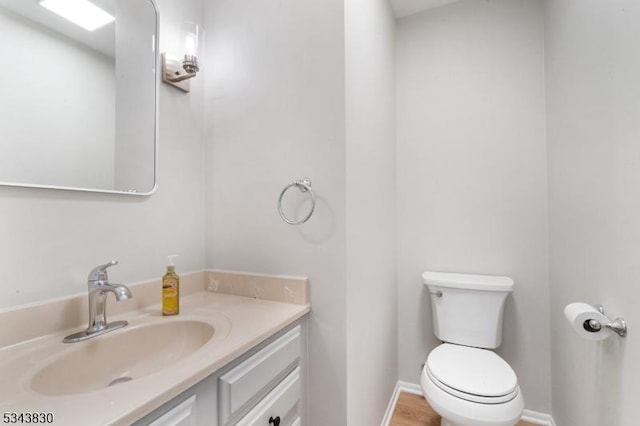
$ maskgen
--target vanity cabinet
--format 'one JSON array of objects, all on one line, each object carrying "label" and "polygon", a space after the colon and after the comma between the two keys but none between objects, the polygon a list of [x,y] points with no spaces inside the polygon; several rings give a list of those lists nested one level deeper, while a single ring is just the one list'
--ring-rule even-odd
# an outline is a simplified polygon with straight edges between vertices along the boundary
[{"label": "vanity cabinet", "polygon": [[196,401],[196,396],[192,395],[187,399],[171,409],[160,417],[150,423],[150,426],[196,426],[196,417],[194,412]]},{"label": "vanity cabinet", "polygon": [[306,406],[306,365],[307,361],[306,346],[306,319],[304,318],[286,328],[173,399],[135,423],[136,426],[148,425],[155,426],[300,426],[305,424]]},{"label": "vanity cabinet", "polygon": [[[273,418],[286,419],[289,414],[298,412],[301,391],[300,382],[300,360],[303,348],[302,343],[301,326],[297,325],[293,328],[227,372],[221,375],[218,380],[218,419],[220,425],[238,424],[258,424],[269,425],[268,421],[261,423],[246,420],[260,417],[261,412],[273,414]],[[272,423],[279,423],[284,426],[292,423],[274,420]]]},{"label": "vanity cabinet", "polygon": [[238,425],[256,426],[263,425],[278,425],[287,426],[296,424],[300,424],[300,406],[301,393],[300,368],[296,366],[296,369],[292,372],[282,381],[246,415],[237,422]]}]

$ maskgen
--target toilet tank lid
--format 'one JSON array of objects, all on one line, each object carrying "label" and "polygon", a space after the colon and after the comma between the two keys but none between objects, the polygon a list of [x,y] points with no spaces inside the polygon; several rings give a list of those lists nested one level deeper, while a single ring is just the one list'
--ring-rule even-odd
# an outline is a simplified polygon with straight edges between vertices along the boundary
[{"label": "toilet tank lid", "polygon": [[509,292],[513,290],[514,282],[511,278],[504,276],[478,275],[469,274],[451,273],[443,272],[425,271],[422,275],[424,285],[432,285],[449,288],[455,288],[486,291],[496,291]]}]

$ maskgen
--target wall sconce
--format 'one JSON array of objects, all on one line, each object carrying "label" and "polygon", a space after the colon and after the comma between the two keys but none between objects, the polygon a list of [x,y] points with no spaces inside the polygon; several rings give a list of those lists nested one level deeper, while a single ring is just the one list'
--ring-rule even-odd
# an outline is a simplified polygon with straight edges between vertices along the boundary
[{"label": "wall sconce", "polygon": [[199,26],[194,23],[188,22],[183,24],[183,33],[185,53],[182,59],[174,59],[169,57],[166,52],[162,54],[162,68],[163,82],[171,85],[185,92],[190,92],[190,79],[196,76],[199,69],[197,54],[199,42],[200,32]]}]

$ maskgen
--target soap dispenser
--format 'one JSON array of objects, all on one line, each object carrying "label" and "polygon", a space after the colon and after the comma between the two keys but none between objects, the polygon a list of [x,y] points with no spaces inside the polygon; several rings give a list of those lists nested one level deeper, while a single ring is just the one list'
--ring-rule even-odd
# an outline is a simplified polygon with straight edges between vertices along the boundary
[{"label": "soap dispenser", "polygon": [[175,266],[172,260],[179,255],[168,255],[168,263],[166,273],[162,278],[162,314],[165,316],[179,314],[179,277],[175,270]]}]

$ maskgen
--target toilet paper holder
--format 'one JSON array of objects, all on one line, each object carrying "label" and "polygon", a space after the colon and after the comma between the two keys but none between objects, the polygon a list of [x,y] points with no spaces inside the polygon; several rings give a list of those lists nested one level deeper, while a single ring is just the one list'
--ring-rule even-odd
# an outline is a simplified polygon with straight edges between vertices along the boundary
[{"label": "toilet paper holder", "polygon": [[[625,337],[627,333],[627,326],[626,321],[622,318],[617,318],[612,322],[602,324],[598,321],[594,319],[587,320],[583,323],[583,327],[586,331],[591,332],[598,332],[604,327],[614,332],[620,336]],[[596,309],[603,315],[605,315],[603,306],[599,304],[595,304],[594,307]]]}]

